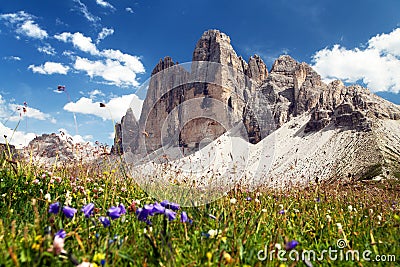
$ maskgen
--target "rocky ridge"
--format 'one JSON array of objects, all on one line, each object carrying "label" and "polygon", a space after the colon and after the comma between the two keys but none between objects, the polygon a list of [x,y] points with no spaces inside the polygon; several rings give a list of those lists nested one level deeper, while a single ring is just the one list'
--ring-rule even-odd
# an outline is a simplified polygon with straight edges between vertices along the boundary
[{"label": "rocky ridge", "polygon": [[[253,55],[247,62],[237,55],[232,47],[228,36],[216,30],[209,30],[202,35],[193,52],[193,61],[191,71],[184,70],[168,56],[160,61],[153,70],[141,116],[138,121],[129,112],[122,120],[123,129],[130,129],[130,133],[118,132],[121,127],[117,125],[117,137],[115,145],[119,145],[119,151],[123,153],[123,148],[128,148],[133,153],[138,152],[145,142],[146,151],[150,153],[162,147],[162,123],[168,120],[167,136],[179,133],[179,142],[171,145],[193,148],[197,148],[205,136],[212,141],[222,135],[226,130],[222,125],[203,118],[192,120],[181,126],[182,119],[185,114],[177,112],[171,117],[171,112],[177,107],[190,100],[197,99],[202,100],[190,106],[193,112],[201,114],[209,107],[203,103],[214,99],[226,104],[231,110],[225,119],[232,122],[242,120],[246,128],[249,141],[254,144],[258,143],[276,129],[284,127],[297,130],[290,137],[292,141],[300,135],[304,140],[328,132],[336,134],[329,137],[327,143],[333,142],[342,134],[345,141],[337,143],[339,147],[327,146],[336,165],[341,166],[341,160],[346,163],[340,173],[331,173],[322,175],[324,179],[347,173],[355,177],[361,177],[373,166],[388,166],[388,159],[399,158],[400,150],[396,144],[390,143],[386,149],[380,140],[397,140],[397,135],[384,129],[386,121],[396,129],[400,118],[400,107],[373,94],[367,89],[357,85],[345,86],[340,80],[325,84],[317,73],[307,63],[300,63],[287,55],[280,56],[274,63],[269,72],[265,64],[259,56]],[[213,72],[220,84],[186,83],[199,68],[196,62],[216,62],[229,68]],[[335,153],[348,141],[352,139],[357,146],[349,146],[352,150],[343,150],[339,158]],[[297,155],[296,166],[306,166],[298,163],[303,161],[298,153],[299,149],[290,153]],[[177,75],[157,75],[165,71],[176,71]],[[286,169],[301,171],[291,163]],[[272,174],[286,164],[274,166]],[[172,85],[169,91],[162,87],[164,83]],[[364,155],[366,160],[361,160],[357,155]],[[378,134],[380,139],[375,140]],[[289,154],[281,157],[289,157]]]}]

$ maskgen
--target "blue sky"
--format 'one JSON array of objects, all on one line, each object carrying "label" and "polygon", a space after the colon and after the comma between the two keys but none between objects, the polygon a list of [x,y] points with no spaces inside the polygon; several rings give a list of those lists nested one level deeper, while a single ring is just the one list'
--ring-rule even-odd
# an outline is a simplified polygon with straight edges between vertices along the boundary
[{"label": "blue sky", "polygon": [[[237,53],[246,59],[253,54],[261,55],[269,69],[274,61],[280,54],[288,54],[313,66],[326,81],[339,78],[348,83],[357,82],[368,86],[371,90],[400,105],[400,14],[400,4],[399,0],[327,1],[315,0],[195,1],[79,0],[51,1],[47,0],[21,1],[3,1],[0,8],[0,142],[4,142],[2,135],[13,136],[12,143],[19,145],[42,133],[59,132],[60,128],[79,139],[112,144],[113,122],[119,120],[131,101],[135,101],[139,114],[141,102],[133,93],[147,79],[158,60],[167,55],[180,62],[190,62],[195,44],[203,32],[208,29],[218,29],[228,34]],[[66,85],[66,92],[57,92],[57,85]],[[100,108],[98,102],[107,103],[107,109]],[[77,121],[78,133],[75,128],[74,113]],[[24,101],[28,105],[24,113]]]}]

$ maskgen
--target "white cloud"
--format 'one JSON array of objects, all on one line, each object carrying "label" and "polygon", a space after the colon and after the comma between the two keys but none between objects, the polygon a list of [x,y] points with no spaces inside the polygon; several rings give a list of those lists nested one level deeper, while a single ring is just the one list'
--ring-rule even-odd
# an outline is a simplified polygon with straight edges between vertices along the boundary
[{"label": "white cloud", "polygon": [[41,29],[39,25],[34,21],[35,17],[32,15],[23,11],[20,11],[16,13],[2,14],[0,15],[0,19],[6,20],[12,27],[16,27],[16,33],[24,35],[33,38],[40,39],[44,39],[48,37],[48,33],[45,30]]},{"label": "white cloud", "polygon": [[101,6],[105,8],[109,8],[113,10],[115,10],[115,7],[109,3],[103,0],[96,0],[96,3]]},{"label": "white cloud", "polygon": [[88,93],[88,94],[90,98],[90,99],[94,99],[98,96],[105,96],[105,94],[99,90],[97,89],[94,90],[89,92]]},{"label": "white cloud", "polygon": [[360,81],[364,83],[373,91],[388,91],[397,93],[400,92],[400,27],[387,34],[380,34],[370,39],[367,44],[366,48],[357,48],[350,50],[337,44],[330,48],[326,48],[316,52],[313,56],[313,68],[327,81],[335,79],[340,79],[346,82],[353,83]]},{"label": "white cloud", "polygon": [[49,55],[55,55],[56,53],[55,49],[49,44],[48,43],[43,46],[38,47],[37,50],[42,53]]},{"label": "white cloud", "polygon": [[126,11],[133,14],[134,12],[132,8],[131,7],[127,7],[126,9],[125,7],[125,11]]},{"label": "white cloud", "polygon": [[78,9],[88,21],[95,23],[100,20],[100,18],[90,13],[86,5],[79,0],[73,0],[74,2],[78,4]]},{"label": "white cloud", "polygon": [[27,145],[32,139],[36,137],[36,133],[27,133],[13,129],[7,127],[3,124],[0,121],[0,135],[2,139],[1,142],[5,143],[4,136],[7,136],[7,141],[12,145],[14,145],[19,149]]},{"label": "white cloud", "polygon": [[102,55],[106,57],[107,58],[120,61],[118,62],[123,62],[125,66],[132,70],[133,72],[138,73],[143,73],[145,70],[143,65],[140,61],[138,57],[123,53],[119,50],[108,49],[102,51]]},{"label": "white cloud", "polygon": [[57,122],[56,119],[52,118],[51,115],[44,113],[41,111],[35,108],[31,107],[25,107],[25,111],[24,113],[23,106],[12,103],[11,102],[8,106],[10,110],[17,111],[19,112],[19,114],[15,116],[10,116],[9,119],[11,121],[20,121],[18,120],[25,118],[23,117],[31,118],[39,120],[48,120],[52,123],[54,124]]},{"label": "white cloud", "polygon": [[110,28],[102,28],[102,30],[98,35],[98,37],[96,41],[97,44],[102,40],[106,38],[108,36],[112,35],[114,33],[114,29]]},{"label": "white cloud", "polygon": [[99,53],[98,49],[97,49],[95,44],[93,43],[91,38],[89,37],[84,36],[81,32],[77,32],[73,34],[68,32],[64,32],[53,37],[57,39],[64,42],[70,42],[77,48],[84,52],[90,53],[92,55],[98,55]]},{"label": "white cloud", "polygon": [[20,61],[22,59],[20,57],[16,56],[6,56],[8,57],[3,57],[4,61],[5,60]]},{"label": "white cloud", "polygon": [[62,65],[61,63],[51,62],[45,62],[45,64],[43,65],[37,66],[31,65],[27,68],[30,69],[35,73],[45,74],[49,75],[54,74],[61,74],[66,75],[70,68],[67,66]]},{"label": "white cloud", "polygon": [[138,119],[142,110],[143,100],[140,100],[137,95],[133,94],[125,95],[119,97],[115,97],[111,99],[106,103],[105,102],[106,107],[100,107],[100,102],[94,102],[93,99],[88,98],[84,97],[80,98],[77,102],[70,102],[64,106],[64,110],[71,112],[93,115],[101,118],[104,120],[118,120],[124,116],[127,110],[132,102],[132,109],[136,118]]},{"label": "white cloud", "polygon": [[133,70],[128,66],[122,65],[119,61],[115,60],[107,59],[104,61],[100,60],[96,61],[92,61],[86,58],[82,58],[78,56],[74,64],[74,67],[76,70],[85,71],[90,78],[97,77],[101,77],[112,84],[119,86],[138,86],[138,82],[136,80],[136,75],[135,70]]},{"label": "white cloud", "polygon": [[[74,68],[77,70],[86,72],[91,78],[96,77],[101,77],[110,84],[122,87],[133,86],[137,86],[136,75],[138,73],[144,73],[145,69],[139,57],[123,53],[119,50],[109,49],[99,51],[94,43],[93,43],[91,38],[86,36],[79,32],[74,33],[64,32],[54,36],[57,39],[64,42],[70,42],[77,48],[92,55],[104,59],[95,60],[91,60],[77,56],[75,58]],[[104,38],[108,35],[112,34],[113,29],[103,28],[99,35],[99,39]]]},{"label": "white cloud", "polygon": [[29,37],[40,39],[43,39],[48,37],[48,35],[46,31],[42,29],[35,23],[31,20],[27,20],[17,29],[17,33],[19,33],[25,35]]}]

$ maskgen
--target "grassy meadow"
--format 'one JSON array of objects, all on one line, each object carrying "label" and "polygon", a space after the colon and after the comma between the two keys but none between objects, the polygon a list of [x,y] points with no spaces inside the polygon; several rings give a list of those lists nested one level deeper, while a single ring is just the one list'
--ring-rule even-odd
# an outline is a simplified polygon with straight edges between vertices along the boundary
[{"label": "grassy meadow", "polygon": [[[123,171],[122,165],[109,163],[107,157],[100,165],[86,165],[78,162],[70,167],[48,169],[19,161],[12,161],[2,157],[0,163],[0,266],[400,266],[400,184],[396,181],[344,184],[311,184],[306,188],[294,188],[281,190],[261,189],[254,192],[245,192],[237,188],[227,193],[217,201],[203,206],[186,208],[158,199],[153,199],[134,183],[134,179]],[[303,258],[303,253],[311,256]],[[313,257],[311,250],[317,254]]]}]

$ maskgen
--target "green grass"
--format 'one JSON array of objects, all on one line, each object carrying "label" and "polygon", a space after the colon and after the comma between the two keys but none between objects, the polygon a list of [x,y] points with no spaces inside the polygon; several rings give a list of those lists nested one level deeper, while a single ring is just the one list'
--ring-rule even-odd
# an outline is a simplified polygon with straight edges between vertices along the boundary
[{"label": "green grass", "polygon": [[[233,190],[217,201],[200,207],[180,208],[188,213],[192,223],[180,223],[179,210],[176,221],[168,221],[161,215],[151,217],[152,226],[138,220],[134,210],[155,201],[135,184],[132,178],[108,167],[77,165],[70,168],[48,170],[30,165],[20,163],[13,169],[10,162],[0,160],[0,266],[73,266],[85,261],[101,266],[102,258],[107,266],[282,266],[307,266],[303,261],[279,260],[274,253],[273,258],[261,262],[256,255],[266,248],[268,252],[293,240],[299,241],[295,251],[313,250],[318,254],[330,248],[346,253],[350,250],[359,250],[360,260],[342,261],[330,259],[326,253],[324,260],[310,260],[314,266],[395,266],[400,264],[400,214],[399,197],[400,187],[398,183],[373,185],[357,183],[350,185],[319,185],[311,184],[306,188],[295,188],[282,190],[260,189],[254,192],[245,192],[238,189]],[[69,190],[71,198],[71,206],[79,210],[72,219],[66,218],[61,212],[56,215],[48,213],[50,204],[59,201],[63,206]],[[97,218],[106,215],[107,209],[122,202],[129,211],[120,218],[112,221],[110,227],[104,228]],[[57,256],[51,249],[55,233],[62,228],[67,232],[63,254]],[[371,260],[377,255],[395,255],[397,262],[367,262],[360,257],[365,250],[371,250]],[[85,203],[94,203],[96,208],[91,218],[87,219],[80,210]],[[346,248],[338,249],[337,242],[340,238],[347,242]],[[210,229],[219,234],[213,237]],[[50,195],[51,201],[45,199],[46,194]],[[131,205],[140,199],[141,204]]]}]

